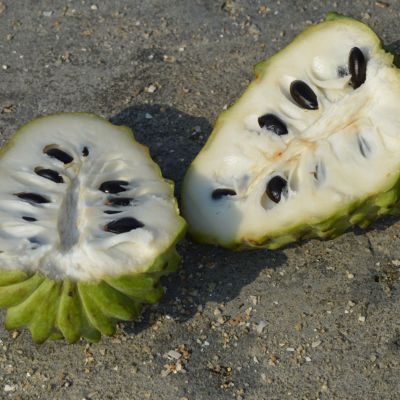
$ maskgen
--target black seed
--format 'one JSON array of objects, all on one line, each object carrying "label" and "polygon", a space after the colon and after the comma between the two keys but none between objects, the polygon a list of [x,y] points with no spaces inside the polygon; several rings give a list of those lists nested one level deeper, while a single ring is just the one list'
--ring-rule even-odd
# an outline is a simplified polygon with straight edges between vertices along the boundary
[{"label": "black seed", "polygon": [[112,197],[114,198],[110,198],[106,201],[106,205],[117,206],[129,206],[133,200],[133,198],[123,197]]},{"label": "black seed", "polygon": [[16,193],[15,195],[21,199],[31,203],[36,203],[40,204],[45,203],[49,203],[50,201],[49,199],[39,194],[26,192],[22,192],[20,193]]},{"label": "black seed", "polygon": [[37,219],[33,217],[23,216],[22,218],[26,221],[30,222],[34,222],[38,220]]},{"label": "black seed", "polygon": [[281,196],[282,192],[287,186],[287,181],[280,176],[274,176],[268,183],[266,189],[266,193],[270,199],[276,203],[277,203],[281,200]]},{"label": "black seed", "polygon": [[215,200],[221,199],[222,197],[227,196],[232,196],[236,195],[236,192],[234,190],[226,188],[218,188],[220,189],[215,189],[212,193],[212,198]]},{"label": "black seed", "polygon": [[105,225],[104,230],[107,231],[118,234],[128,232],[134,229],[140,228],[144,226],[144,224],[134,218],[130,217],[125,217],[127,218],[122,218],[118,220],[115,220]]},{"label": "black seed", "polygon": [[109,181],[104,182],[99,186],[99,190],[106,193],[116,194],[127,190],[124,186],[128,185],[128,181],[118,180],[111,180]]},{"label": "black seed", "polygon": [[107,214],[117,214],[122,212],[123,211],[111,210],[105,210],[104,213]]},{"label": "black seed", "polygon": [[64,182],[63,178],[59,175],[59,173],[51,169],[47,169],[38,167],[36,168],[35,169],[35,173],[38,175],[42,177],[50,180],[57,183],[62,183]]},{"label": "black seed", "polygon": [[318,110],[318,101],[316,95],[309,85],[307,85],[304,81],[296,80],[291,83],[290,88],[290,93],[293,99],[299,107],[310,110]]},{"label": "black seed", "polygon": [[65,164],[67,164],[73,161],[73,157],[71,155],[60,149],[54,147],[52,148],[46,149],[46,148],[43,150],[45,154],[62,162]]},{"label": "black seed", "polygon": [[272,114],[266,114],[258,118],[258,123],[261,128],[265,127],[266,129],[271,131],[277,135],[281,136],[282,135],[288,134],[288,132],[286,124],[280,119],[276,116]]},{"label": "black seed", "polygon": [[349,56],[349,69],[351,76],[350,82],[352,87],[356,89],[364,83],[366,79],[366,75],[367,63],[365,58],[362,52],[357,46],[351,49]]},{"label": "black seed", "polygon": [[82,151],[82,155],[85,157],[87,157],[89,155],[89,151],[87,147],[85,146]]},{"label": "black seed", "polygon": [[363,157],[367,158],[371,152],[371,149],[369,144],[363,137],[359,136],[358,135],[357,142],[358,140],[358,145],[360,152],[361,153]]}]

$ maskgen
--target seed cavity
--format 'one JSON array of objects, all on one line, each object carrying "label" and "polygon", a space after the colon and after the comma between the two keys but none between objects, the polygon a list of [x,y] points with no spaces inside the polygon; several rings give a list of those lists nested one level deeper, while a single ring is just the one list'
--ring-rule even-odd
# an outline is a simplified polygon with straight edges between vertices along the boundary
[{"label": "seed cavity", "polygon": [[43,150],[44,153],[48,155],[48,156],[56,159],[64,163],[64,164],[68,164],[72,162],[73,161],[73,157],[71,155],[55,146],[56,145],[47,145]]},{"label": "seed cavity", "polygon": [[37,219],[33,217],[23,216],[22,219],[24,219],[24,220],[29,222],[33,222],[37,221]]},{"label": "seed cavity", "polygon": [[56,183],[64,183],[64,181],[62,177],[58,172],[51,169],[42,168],[40,167],[36,167],[34,171],[35,171],[36,174],[42,177],[50,180]]},{"label": "seed cavity", "polygon": [[104,213],[107,214],[117,214],[122,212],[123,211],[113,210],[105,210]]},{"label": "seed cavity", "polygon": [[258,118],[258,123],[261,128],[265,128],[279,136],[288,134],[288,132],[286,124],[279,118],[273,114],[266,114]]},{"label": "seed cavity", "polygon": [[39,194],[35,193],[26,192],[22,192],[20,193],[16,193],[15,195],[21,199],[30,203],[41,204],[46,203],[50,203],[50,200],[47,198]]},{"label": "seed cavity", "polygon": [[348,68],[345,66],[339,66],[337,70],[338,77],[340,77],[341,78],[346,76],[347,74],[348,76]]},{"label": "seed cavity", "polygon": [[356,89],[362,85],[366,81],[366,76],[367,62],[363,53],[358,47],[355,47],[350,50],[349,59],[348,64],[349,62],[349,69],[351,76],[350,83],[353,88]]},{"label": "seed cavity", "polygon": [[107,199],[106,204],[106,205],[115,206],[128,206],[132,204],[133,198],[125,197],[114,197]]},{"label": "seed cavity", "polygon": [[219,189],[215,189],[212,193],[212,199],[217,200],[221,199],[222,197],[229,196],[233,196],[237,194],[233,189],[223,188],[217,188]]},{"label": "seed cavity", "polygon": [[293,99],[298,106],[305,109],[312,110],[318,110],[318,103],[317,96],[308,84],[300,80],[296,80],[291,83],[290,88],[290,93]]},{"label": "seed cavity", "polygon": [[85,157],[86,157],[90,154],[89,153],[88,147],[84,146],[86,147],[83,147],[82,151],[82,155]]},{"label": "seed cavity", "polygon": [[35,236],[28,238],[29,242],[37,246],[33,247],[35,248],[39,247],[38,245],[42,244],[42,242],[40,238],[36,236]]},{"label": "seed cavity", "polygon": [[102,183],[99,187],[99,190],[106,193],[116,194],[127,190],[124,186],[127,186],[129,183],[127,181],[119,180],[109,180],[111,181],[106,181]]},{"label": "seed cavity", "polygon": [[105,225],[104,230],[109,232],[118,234],[128,232],[135,229],[141,228],[145,225],[143,223],[139,221],[132,217],[125,217],[127,218],[123,218],[116,220],[115,220]]},{"label": "seed cavity", "polygon": [[269,198],[275,203],[279,203],[281,199],[282,193],[287,187],[287,181],[283,178],[280,176],[274,176],[268,183],[266,189],[266,193]]},{"label": "seed cavity", "polygon": [[363,137],[359,135],[357,138],[357,139],[359,150],[363,157],[368,158],[368,157],[371,153],[371,148],[369,144],[364,137]]},{"label": "seed cavity", "polygon": [[325,180],[326,174],[326,169],[324,163],[321,161],[320,161],[316,164],[315,168],[314,177],[315,178],[317,182],[321,183]]}]

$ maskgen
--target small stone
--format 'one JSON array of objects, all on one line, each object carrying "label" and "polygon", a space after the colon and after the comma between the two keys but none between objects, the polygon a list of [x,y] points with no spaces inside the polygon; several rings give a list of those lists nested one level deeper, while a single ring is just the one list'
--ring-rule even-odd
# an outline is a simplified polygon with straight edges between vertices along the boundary
[{"label": "small stone", "polygon": [[222,316],[220,316],[217,320],[217,322],[221,325],[225,323],[226,321],[224,317]]},{"label": "small stone", "polygon": [[400,266],[400,260],[396,259],[397,260],[392,260],[392,264],[395,266]]},{"label": "small stone", "polygon": [[1,112],[2,114],[6,114],[11,113],[15,111],[15,106],[12,104],[7,104],[2,108]]},{"label": "small stone", "polygon": [[164,357],[177,360],[181,358],[182,356],[182,354],[175,350],[171,350],[167,352]]},{"label": "small stone", "polygon": [[253,24],[251,24],[248,29],[249,34],[255,38],[258,38],[260,36],[261,32],[257,25]]},{"label": "small stone", "polygon": [[292,347],[289,347],[285,349],[287,350],[285,351],[289,352],[293,352],[296,350]]},{"label": "small stone", "polygon": [[318,347],[321,343],[321,340],[317,340],[317,341],[312,342],[311,347],[314,348]]},{"label": "small stone", "polygon": [[51,17],[53,13],[53,11],[44,11],[43,10],[42,15],[46,17]]},{"label": "small stone", "polygon": [[306,362],[311,362],[311,358],[308,356],[305,357]]},{"label": "small stone", "polygon": [[94,4],[93,3],[90,7],[90,9],[94,11],[98,10],[98,6]]},{"label": "small stone", "polygon": [[253,305],[257,305],[257,300],[258,302],[257,296],[251,295],[250,294],[249,298]]},{"label": "small stone", "polygon": [[298,323],[295,325],[295,329],[298,333],[299,332],[301,331],[303,327],[302,323]]},{"label": "small stone", "polygon": [[266,322],[262,320],[263,321],[261,321],[257,324],[256,329],[257,333],[261,334],[266,326],[267,326],[267,323]]},{"label": "small stone", "polygon": [[173,63],[177,60],[176,59],[174,56],[164,55],[163,55],[163,61],[167,63]]},{"label": "small stone", "polygon": [[20,335],[20,332],[16,330],[14,330],[11,334],[12,339],[16,340],[15,339]]},{"label": "small stone", "polygon": [[366,317],[362,315],[359,315],[358,320],[360,322],[364,323],[366,319]]},{"label": "small stone", "polygon": [[376,1],[375,4],[377,7],[382,8],[386,8],[390,7],[390,4],[388,2],[382,1]]},{"label": "small stone", "polygon": [[153,117],[151,114],[147,113],[145,115],[146,120],[147,119],[152,119]]},{"label": "small stone", "polygon": [[349,272],[348,270],[347,272],[347,278],[349,279],[353,279],[354,278],[354,274]]},{"label": "small stone", "polygon": [[259,14],[263,15],[267,14],[270,10],[267,6],[263,5],[259,7]]},{"label": "small stone", "polygon": [[11,385],[7,384],[4,387],[4,391],[7,392],[14,392],[16,389],[15,385]]},{"label": "small stone", "polygon": [[145,92],[150,93],[154,93],[157,89],[157,87],[153,84],[149,85],[149,86],[145,88]]}]

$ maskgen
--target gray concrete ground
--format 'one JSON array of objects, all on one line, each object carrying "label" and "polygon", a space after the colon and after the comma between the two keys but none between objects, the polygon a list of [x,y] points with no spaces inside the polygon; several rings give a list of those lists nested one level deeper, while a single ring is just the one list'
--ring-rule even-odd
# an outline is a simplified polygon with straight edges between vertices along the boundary
[{"label": "gray concrete ground", "polygon": [[[84,342],[68,345],[61,341],[35,345],[26,332],[9,333],[0,327],[0,399],[80,399],[187,400],[262,399],[400,399],[400,222],[396,219],[385,218],[365,232],[355,231],[326,242],[314,240],[279,251],[262,251],[235,253],[185,240],[179,248],[185,259],[181,271],[165,280],[166,296],[160,304],[147,309],[138,323],[122,323],[117,335],[92,346]],[[204,143],[218,114],[241,94],[251,79],[253,64],[279,50],[310,23],[320,21],[326,12],[333,9],[362,19],[373,27],[388,45],[399,39],[400,1],[317,1],[154,0],[148,1],[0,0],[0,132],[3,143],[18,126],[38,115],[61,111],[77,110],[95,112],[134,129],[139,140],[149,146],[166,177],[177,180],[177,194],[185,169]]]}]

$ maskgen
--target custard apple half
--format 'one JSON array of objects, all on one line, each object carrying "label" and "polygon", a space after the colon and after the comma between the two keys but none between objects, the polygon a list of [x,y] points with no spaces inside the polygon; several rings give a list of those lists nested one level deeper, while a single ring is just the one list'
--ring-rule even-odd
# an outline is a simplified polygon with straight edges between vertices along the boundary
[{"label": "custard apple half", "polygon": [[398,211],[400,162],[400,74],[393,64],[393,57],[384,50],[378,37],[369,27],[354,19],[330,13],[324,22],[308,28],[283,50],[268,60],[256,65],[255,78],[241,98],[218,118],[212,135],[187,172],[183,187],[183,212],[193,236],[200,241],[234,248],[263,247],[274,249],[299,239],[315,237],[330,238],[341,233],[352,225],[366,226],[381,215]]},{"label": "custard apple half", "polygon": [[185,222],[179,215],[172,184],[162,178],[159,168],[151,159],[147,148],[137,143],[128,128],[115,126],[103,119],[90,114],[66,113],[36,119],[19,130],[7,145],[3,147],[0,158],[0,306],[8,308],[4,324],[9,329],[28,327],[35,342],[42,342],[49,338],[64,338],[71,343],[83,337],[91,341],[99,341],[101,334],[113,335],[117,320],[131,320],[138,314],[142,303],[154,303],[164,293],[159,281],[160,276],[174,270],[180,260],[174,246],[184,232]]}]

